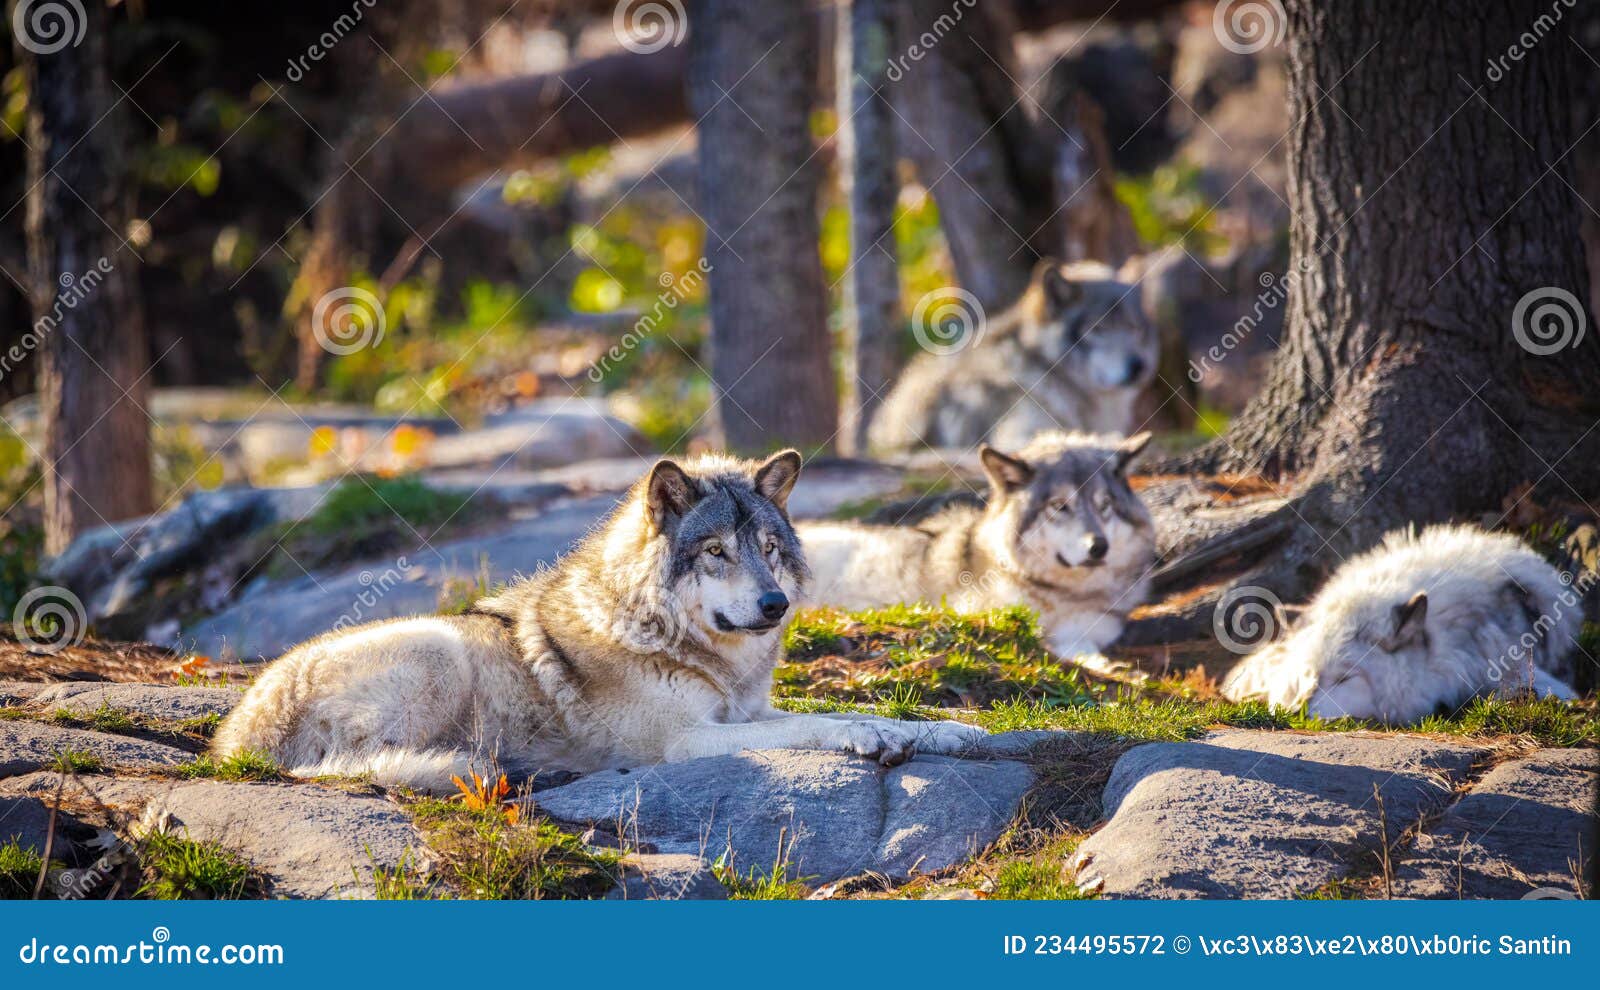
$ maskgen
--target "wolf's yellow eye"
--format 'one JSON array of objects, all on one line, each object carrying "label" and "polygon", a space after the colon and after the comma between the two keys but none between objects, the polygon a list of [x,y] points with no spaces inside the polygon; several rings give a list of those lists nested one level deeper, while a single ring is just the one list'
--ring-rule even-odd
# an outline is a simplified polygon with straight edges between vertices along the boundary
[{"label": "wolf's yellow eye", "polygon": [[723,554],[723,548],[718,544],[710,544],[705,549],[706,553],[714,557],[721,557]]},{"label": "wolf's yellow eye", "polygon": [[765,548],[765,552],[770,554],[776,552],[778,548],[777,542],[770,538],[766,543]]}]

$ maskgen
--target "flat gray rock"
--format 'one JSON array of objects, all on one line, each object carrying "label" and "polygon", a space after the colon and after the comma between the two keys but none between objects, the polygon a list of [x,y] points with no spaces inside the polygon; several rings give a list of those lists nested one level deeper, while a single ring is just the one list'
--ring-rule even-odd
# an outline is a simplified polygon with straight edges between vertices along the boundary
[{"label": "flat gray rock", "polygon": [[837,752],[806,750],[763,750],[623,771],[596,773],[534,796],[537,811],[566,822],[621,824],[622,833],[654,845],[662,853],[688,854],[713,859],[731,851],[734,869],[767,871],[787,858],[789,877],[825,882],[871,870],[899,879],[948,868],[990,844],[1012,819],[1034,775],[1019,762],[967,760],[923,755],[887,771],[872,762]]},{"label": "flat gray rock", "polygon": [[1375,785],[1381,795],[1391,843],[1418,819],[1440,813],[1450,802],[1454,782],[1464,779],[1480,749],[1411,737],[1391,737],[1352,733],[1300,734],[1228,730],[1195,742],[1147,744],[1128,751],[1115,764],[1104,794],[1109,823],[1083,843],[1076,858],[1079,885],[1096,883],[1106,896],[1149,898],[1294,898],[1367,864],[1382,842]]},{"label": "flat gray rock", "polygon": [[62,710],[77,713],[94,712],[103,706],[164,722],[179,722],[212,714],[227,714],[242,696],[242,689],[190,687],[153,684],[77,682],[46,685],[29,699],[31,705],[41,707],[46,711]]},{"label": "flat gray rock", "polygon": [[1417,898],[1507,898],[1575,896],[1575,865],[1596,855],[1595,842],[1600,833],[1600,749],[1551,749],[1496,766],[1432,828],[1418,840],[1396,871],[1396,895]]},{"label": "flat gray rock", "polygon": [[52,686],[50,683],[0,680],[0,704],[9,705],[27,701],[40,692]]},{"label": "flat gray rock", "polygon": [[685,854],[637,854],[626,857],[622,863],[624,872],[619,885],[606,896],[608,900],[710,900],[727,899],[727,890],[712,872],[711,865],[702,857]]},{"label": "flat gray rock", "polygon": [[97,759],[108,769],[153,769],[173,766],[193,759],[193,755],[174,747],[128,737],[58,726],[22,719],[0,720],[0,777],[14,776],[49,768],[59,753],[68,750],[89,754]]},{"label": "flat gray rock", "polygon": [[424,846],[407,816],[389,800],[311,785],[205,782],[183,785],[153,799],[144,811],[146,823],[165,819],[170,830],[198,841],[215,841],[239,855],[272,881],[268,896],[284,898],[370,898],[374,895],[373,867],[395,868],[404,863],[415,869],[427,868],[423,858]]}]

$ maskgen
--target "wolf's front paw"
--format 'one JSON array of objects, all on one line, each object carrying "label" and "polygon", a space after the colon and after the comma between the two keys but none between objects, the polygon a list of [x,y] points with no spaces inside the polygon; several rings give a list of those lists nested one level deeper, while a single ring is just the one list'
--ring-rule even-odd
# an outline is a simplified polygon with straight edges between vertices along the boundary
[{"label": "wolf's front paw", "polygon": [[937,721],[916,724],[916,748],[922,752],[945,754],[961,754],[989,736],[982,728],[951,721]]},{"label": "wolf's front paw", "polygon": [[882,765],[888,767],[896,766],[910,759],[916,748],[916,733],[893,722],[860,721],[839,723],[842,732],[841,749],[878,761]]}]

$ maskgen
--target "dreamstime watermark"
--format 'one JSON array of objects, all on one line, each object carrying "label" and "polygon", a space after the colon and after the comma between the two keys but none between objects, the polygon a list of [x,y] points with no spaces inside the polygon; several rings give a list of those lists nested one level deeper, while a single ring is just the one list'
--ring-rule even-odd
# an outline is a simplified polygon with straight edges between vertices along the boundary
[{"label": "dreamstime watermark", "polygon": [[1291,290],[1310,270],[1309,264],[1302,259],[1297,269],[1279,277],[1270,272],[1263,272],[1258,280],[1262,288],[1249,312],[1243,316],[1204,353],[1199,361],[1190,360],[1187,375],[1191,382],[1199,384],[1213,365],[1218,364],[1253,335],[1267,315],[1287,302]]},{"label": "dreamstime watermark", "polygon": [[1282,625],[1282,602],[1271,590],[1258,586],[1240,586],[1228,590],[1220,599],[1213,612],[1212,621],[1214,634],[1218,642],[1231,652],[1241,655],[1251,653],[1262,645],[1275,639]]},{"label": "dreamstime watermark", "polygon": [[687,16],[680,0],[618,0],[613,12],[613,33],[623,48],[636,54],[650,54],[682,43],[687,33]]},{"label": "dreamstime watermark", "polygon": [[622,603],[613,620],[613,632],[620,643],[633,652],[644,655],[672,650],[682,639],[687,627],[687,617],[683,604],[674,594],[663,589],[641,590]]},{"label": "dreamstime watermark", "polygon": [[311,318],[313,334],[324,350],[341,357],[381,344],[386,328],[386,316],[382,302],[374,293],[358,287],[346,286],[327,291],[315,304]]},{"label": "dreamstime watermark", "polygon": [[587,376],[594,384],[599,384],[615,365],[653,335],[667,314],[674,310],[701,286],[714,267],[703,256],[695,266],[679,277],[667,272],[660,273],[659,282],[663,288],[651,310],[640,317],[618,342],[607,350],[588,370]]},{"label": "dreamstime watermark", "polygon": [[1566,12],[1576,7],[1578,0],[1552,0],[1549,11],[1538,16],[1527,29],[1512,42],[1503,54],[1489,60],[1485,74],[1488,81],[1496,83],[1504,79],[1511,69],[1512,63],[1519,63],[1551,33],[1555,30],[1565,17]]},{"label": "dreamstime watermark", "polygon": [[366,11],[374,8],[378,0],[352,0],[348,13],[341,14],[301,55],[290,59],[287,65],[286,78],[292,82],[300,82],[310,70],[311,64],[319,62],[324,58],[363,21]]},{"label": "dreamstime watermark", "polygon": [[53,655],[80,644],[85,637],[87,629],[86,611],[80,599],[66,588],[52,585],[32,589],[21,597],[13,612],[13,634],[31,653]]},{"label": "dreamstime watermark", "polygon": [[377,574],[370,570],[362,570],[358,576],[358,582],[362,589],[354,598],[350,607],[331,626],[332,631],[342,632],[383,616],[370,614],[376,605],[396,586],[409,580],[412,568],[406,556],[397,557],[394,565]]},{"label": "dreamstime watermark", "polygon": [[972,293],[958,287],[948,286],[925,293],[917,302],[912,312],[912,332],[919,345],[928,352],[942,356],[955,354],[978,342],[985,331],[985,314],[979,301]]},{"label": "dreamstime watermark", "polygon": [[1519,345],[1535,356],[1548,356],[1580,344],[1586,331],[1587,315],[1583,303],[1572,293],[1559,287],[1549,286],[1532,290],[1520,298],[1512,313],[1512,331]]},{"label": "dreamstime watermark", "polygon": [[1213,26],[1215,35],[1224,48],[1238,54],[1254,54],[1282,42],[1287,28],[1287,15],[1279,0],[1219,0],[1214,9]]},{"label": "dreamstime watermark", "polygon": [[1531,626],[1503,653],[1490,663],[1487,676],[1491,682],[1498,685],[1507,675],[1516,675],[1529,685],[1533,683],[1533,668],[1537,666],[1537,656],[1540,646],[1548,642],[1550,634],[1566,615],[1576,611],[1581,619],[1585,598],[1600,579],[1600,574],[1587,569],[1576,575],[1564,570],[1558,573],[1563,589],[1543,612],[1534,619]]},{"label": "dreamstime watermark", "polygon": [[80,44],[85,34],[87,23],[86,12],[80,0],[18,0],[13,12],[12,25],[13,34],[21,47],[37,55],[49,55]]},{"label": "dreamstime watermark", "polygon": [[953,0],[949,13],[941,14],[901,55],[889,59],[886,75],[890,82],[899,82],[904,78],[909,64],[919,62],[931,52],[961,21],[967,11],[976,7],[979,0]]},{"label": "dreamstime watermark", "polygon": [[10,374],[14,368],[40,347],[48,336],[56,330],[66,315],[91,295],[115,269],[109,259],[103,257],[80,276],[76,276],[69,272],[61,274],[58,279],[59,290],[49,313],[40,317],[4,353],[0,353],[0,378]]},{"label": "dreamstime watermark", "polygon": [[243,945],[225,944],[218,946],[181,944],[172,942],[172,932],[165,926],[156,926],[150,933],[149,941],[142,940],[129,944],[100,943],[52,944],[40,942],[37,936],[19,944],[18,959],[23,965],[86,965],[101,966],[124,965],[284,965],[284,948],[278,944]]}]

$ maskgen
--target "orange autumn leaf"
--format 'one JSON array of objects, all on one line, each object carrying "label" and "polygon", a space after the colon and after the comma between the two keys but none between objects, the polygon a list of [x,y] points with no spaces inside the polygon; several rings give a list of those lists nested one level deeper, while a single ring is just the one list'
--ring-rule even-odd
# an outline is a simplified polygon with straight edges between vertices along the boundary
[{"label": "orange autumn leaf", "polygon": [[309,440],[309,454],[313,459],[329,455],[338,448],[338,433],[332,426],[319,426],[313,430]]},{"label": "orange autumn leaf", "polygon": [[201,672],[210,662],[210,657],[202,655],[192,655],[180,664],[174,676],[198,676]]}]

